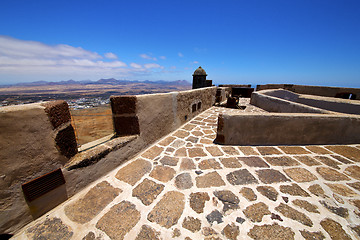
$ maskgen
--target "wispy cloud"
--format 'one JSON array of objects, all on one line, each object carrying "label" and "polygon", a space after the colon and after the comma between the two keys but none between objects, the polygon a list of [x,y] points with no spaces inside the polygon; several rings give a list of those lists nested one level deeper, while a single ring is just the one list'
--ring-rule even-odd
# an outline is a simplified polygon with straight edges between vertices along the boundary
[{"label": "wispy cloud", "polygon": [[180,51],[178,54],[179,57],[184,57],[184,56]]},{"label": "wispy cloud", "polygon": [[110,53],[105,53],[104,56],[109,59],[118,59],[117,55],[113,53],[109,52]]},{"label": "wispy cloud", "polygon": [[163,60],[166,60],[166,56],[160,56],[159,58]]},{"label": "wispy cloud", "polygon": [[157,58],[155,57],[153,57],[147,54],[140,54],[140,57],[145,59],[157,61]]},{"label": "wispy cloud", "polygon": [[130,63],[130,66],[137,69],[142,69],[143,68],[142,65],[135,63]]},{"label": "wispy cloud", "polygon": [[158,68],[163,69],[164,67],[158,64],[154,63],[150,63],[148,64],[144,64],[144,67],[147,69]]}]

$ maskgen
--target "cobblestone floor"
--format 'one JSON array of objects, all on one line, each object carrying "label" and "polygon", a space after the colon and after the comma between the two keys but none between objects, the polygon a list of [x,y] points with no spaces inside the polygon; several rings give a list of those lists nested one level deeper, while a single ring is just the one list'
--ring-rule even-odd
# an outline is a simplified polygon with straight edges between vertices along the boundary
[{"label": "cobblestone floor", "polygon": [[332,146],[277,146],[255,147],[221,146],[213,144],[216,132],[218,112],[239,111],[213,107],[204,112],[176,131],[163,138],[140,155],[121,166],[50,212],[27,226],[13,238],[18,239],[104,239],[270,239],[358,239],[360,234],[360,145]]}]

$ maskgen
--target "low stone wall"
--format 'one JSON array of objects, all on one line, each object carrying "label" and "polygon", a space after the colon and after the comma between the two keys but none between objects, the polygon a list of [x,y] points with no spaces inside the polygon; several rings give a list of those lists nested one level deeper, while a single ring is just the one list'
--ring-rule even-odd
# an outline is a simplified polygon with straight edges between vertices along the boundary
[{"label": "low stone wall", "polygon": [[241,145],[285,145],[334,144],[351,144],[360,142],[360,117],[351,115],[310,114],[290,114],[280,113],[256,114],[246,113],[248,114],[234,115],[227,114],[219,115],[216,142],[220,144]]}]

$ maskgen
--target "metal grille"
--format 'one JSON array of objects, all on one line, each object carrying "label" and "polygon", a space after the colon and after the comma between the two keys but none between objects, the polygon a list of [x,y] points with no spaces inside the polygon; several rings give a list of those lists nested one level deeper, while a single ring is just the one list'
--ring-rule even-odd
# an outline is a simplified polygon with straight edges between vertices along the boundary
[{"label": "metal grille", "polygon": [[56,170],[30,181],[22,185],[22,188],[25,196],[28,201],[32,201],[39,197],[56,188],[66,183],[62,172],[60,168]]}]

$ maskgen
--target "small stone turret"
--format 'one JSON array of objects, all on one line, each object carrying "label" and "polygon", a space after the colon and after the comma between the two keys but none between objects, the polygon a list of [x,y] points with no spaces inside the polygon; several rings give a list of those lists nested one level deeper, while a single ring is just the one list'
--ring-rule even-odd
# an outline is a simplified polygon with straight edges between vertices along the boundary
[{"label": "small stone turret", "polygon": [[207,73],[201,66],[195,70],[193,76],[193,84],[192,88],[194,89],[199,88],[208,87],[212,86],[212,80],[206,80]]}]

